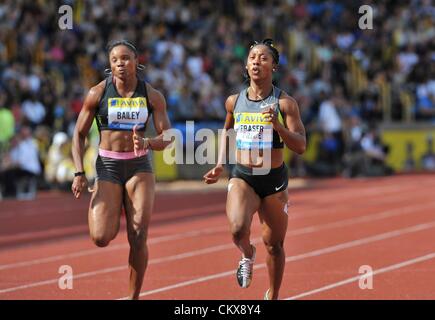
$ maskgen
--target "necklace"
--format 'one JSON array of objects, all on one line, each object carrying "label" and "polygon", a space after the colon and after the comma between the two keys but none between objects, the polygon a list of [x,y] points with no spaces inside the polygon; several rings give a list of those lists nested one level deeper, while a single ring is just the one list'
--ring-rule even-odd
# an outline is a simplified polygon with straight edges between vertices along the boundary
[{"label": "necklace", "polygon": [[[271,103],[267,103],[265,100],[265,99],[270,100],[269,98],[272,97],[272,100],[275,96],[275,87],[276,86],[272,85],[272,94],[268,96],[264,99],[259,95],[254,93],[255,94],[255,98],[260,98],[261,102],[260,104],[260,108],[263,109],[272,106],[276,105],[276,102]],[[247,93],[249,99],[249,90],[250,88],[252,92],[252,88],[249,86],[247,90]],[[275,109],[277,107],[274,107],[274,111]]]}]

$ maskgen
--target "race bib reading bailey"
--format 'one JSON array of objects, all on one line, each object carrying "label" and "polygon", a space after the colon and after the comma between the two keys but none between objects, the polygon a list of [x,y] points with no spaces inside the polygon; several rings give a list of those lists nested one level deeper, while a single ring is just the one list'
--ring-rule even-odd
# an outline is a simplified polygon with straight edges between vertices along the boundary
[{"label": "race bib reading bailey", "polygon": [[238,149],[268,149],[272,148],[273,142],[273,126],[271,122],[264,120],[265,116],[260,113],[245,113],[234,113],[234,117],[235,121],[234,125],[234,129],[236,132],[236,145]]},{"label": "race bib reading bailey", "polygon": [[134,98],[108,98],[108,127],[112,129],[132,129],[134,125],[139,124],[145,125],[148,117],[147,101],[145,97],[136,97]]}]

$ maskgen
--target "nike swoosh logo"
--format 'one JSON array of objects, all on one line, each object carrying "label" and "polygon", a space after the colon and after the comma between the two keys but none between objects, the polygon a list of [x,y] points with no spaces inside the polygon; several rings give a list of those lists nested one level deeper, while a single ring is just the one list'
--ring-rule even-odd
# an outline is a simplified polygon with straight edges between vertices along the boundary
[{"label": "nike swoosh logo", "polygon": [[260,108],[262,109],[270,107],[274,107],[277,103],[276,102],[274,103],[269,104],[265,105],[262,105]]},{"label": "nike swoosh logo", "polygon": [[277,191],[283,187],[285,183],[285,181],[281,186],[277,187],[275,187],[275,191]]}]

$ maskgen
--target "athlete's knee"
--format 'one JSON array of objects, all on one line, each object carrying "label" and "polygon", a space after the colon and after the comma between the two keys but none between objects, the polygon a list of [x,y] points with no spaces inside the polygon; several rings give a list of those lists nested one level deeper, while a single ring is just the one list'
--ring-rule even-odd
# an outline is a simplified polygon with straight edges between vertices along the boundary
[{"label": "athlete's knee", "polygon": [[135,230],[128,233],[128,241],[130,246],[133,250],[137,249],[138,250],[142,249],[146,247],[147,235],[147,234],[146,230]]},{"label": "athlete's knee", "polygon": [[231,229],[231,233],[234,241],[239,241],[243,239],[247,236],[249,236],[249,229],[243,225],[241,224],[236,223],[232,223],[230,227]]},{"label": "athlete's knee", "polygon": [[96,246],[100,247],[104,247],[108,246],[110,242],[112,239],[106,236],[92,236],[92,239]]},{"label": "athlete's knee", "polygon": [[264,240],[263,239],[264,244],[269,255],[276,256],[281,255],[284,251],[283,245],[283,241],[277,242],[272,242]]}]

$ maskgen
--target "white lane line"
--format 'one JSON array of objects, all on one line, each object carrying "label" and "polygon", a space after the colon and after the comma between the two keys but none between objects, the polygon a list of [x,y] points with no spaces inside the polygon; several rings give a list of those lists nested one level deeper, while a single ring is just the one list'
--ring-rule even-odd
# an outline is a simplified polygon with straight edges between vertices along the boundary
[{"label": "white lane line", "polygon": [[[112,245],[104,249],[98,248],[91,249],[79,251],[61,255],[57,255],[39,259],[35,259],[21,262],[0,265],[0,271],[10,269],[21,267],[25,267],[29,266],[58,261],[64,259],[74,258],[83,256],[109,252],[124,249],[129,248],[129,246],[126,242],[125,244],[120,244]],[[229,227],[211,227],[206,229],[194,231],[190,231],[182,233],[154,238],[153,238],[148,241],[148,245],[161,243],[174,240],[187,239],[185,238],[193,237],[221,232],[226,231]]]},{"label": "white lane line", "polygon": [[[286,258],[285,262],[296,261],[318,256],[362,245],[403,235],[415,232],[426,230],[435,227],[435,221],[431,221],[433,222],[420,224],[414,226],[396,230],[384,233],[369,237],[347,242],[332,246],[297,255],[288,257]],[[194,279],[187,281],[178,283],[149,291],[142,292],[139,296],[147,296],[158,292],[162,292],[203,282],[210,280],[224,277],[235,274],[235,270],[230,270],[224,272]],[[254,269],[261,269],[266,267],[266,263],[262,263],[254,266]],[[126,299],[126,297],[120,299]]]},{"label": "white lane line", "polygon": [[[170,290],[195,284],[224,277],[232,275],[235,275],[235,270],[232,270],[228,271],[199,278],[188,281],[182,282],[172,285],[152,290],[141,293],[140,296],[141,297]],[[129,297],[125,297],[118,299],[119,300],[127,300],[128,298]]]},{"label": "white lane line", "polygon": [[[57,261],[64,259],[84,256],[89,255],[98,254],[128,248],[127,244],[122,245],[113,245],[105,250],[101,250],[100,248],[84,250],[79,251],[61,255],[51,256],[44,258],[36,259],[8,264],[0,265],[0,271],[9,269],[29,266],[52,262]],[[321,215],[318,210],[308,209],[299,218],[311,217],[312,216]],[[172,240],[181,239],[185,236],[182,235],[179,239],[176,234],[175,236],[169,236],[167,240]],[[392,199],[397,198],[397,194],[386,196],[383,194],[384,199]],[[212,205],[206,208],[211,208],[216,209],[222,206],[221,204],[217,205]],[[373,190],[368,189],[367,192],[373,192]],[[204,208],[197,208],[197,210],[204,210]],[[151,244],[153,240],[152,238],[148,243]],[[392,188],[388,184],[386,187]],[[397,185],[393,187],[397,190]],[[164,212],[174,212],[174,210]],[[306,231],[300,230],[304,233]],[[391,210],[397,210],[396,208]],[[311,211],[314,214],[310,214]],[[339,221],[335,223],[341,223]],[[318,228],[315,225],[314,228]],[[226,228],[222,228],[223,231]]]},{"label": "white lane line", "polygon": [[[55,279],[52,279],[28,284],[0,290],[0,294],[5,293],[21,290],[46,285],[57,284],[59,280],[59,278]],[[111,273],[112,272],[120,271],[127,268],[125,265],[124,266],[120,266],[109,268],[101,269],[101,270],[84,273],[74,275],[74,280],[82,278],[87,277],[93,276],[99,274]]]},{"label": "white lane line", "polygon": [[[287,233],[286,237],[293,235],[310,233],[322,230],[358,223],[361,221],[366,222],[370,220],[370,216],[374,216],[371,218],[377,218],[375,214],[349,219],[315,227],[309,227],[291,231]],[[189,251],[185,253],[152,260],[150,260],[150,264],[160,263],[167,261],[172,261],[203,254],[229,249],[233,247],[233,244],[225,244],[193,251]],[[327,250],[337,250],[342,245],[344,249],[347,245],[354,246],[356,241],[352,241],[343,244],[323,249],[317,250],[301,255],[286,258],[286,262],[299,260],[307,255],[315,255],[327,253]],[[0,294],[49,284],[56,283],[57,279],[52,279],[50,280],[42,281],[5,289],[0,290]],[[127,266],[124,265],[100,270],[76,275],[74,277],[78,279],[95,275],[124,270]],[[421,224],[409,229],[412,230],[417,227],[416,231],[420,231],[419,227],[424,229],[433,224]],[[415,206],[403,208],[398,212],[405,212],[411,210],[415,210]],[[386,216],[391,215],[395,210],[388,210],[379,214]],[[252,240],[253,243],[260,243],[262,238],[258,237]],[[172,239],[178,235],[173,235],[171,236],[161,237],[164,239]],[[381,241],[383,236],[392,234],[395,236],[394,232],[388,232],[385,234],[381,234]],[[197,234],[202,231],[193,231],[189,234]],[[401,231],[402,230],[408,230],[409,228],[397,230],[399,236]],[[418,207],[427,207],[425,206],[419,205]],[[373,237],[369,237],[370,240]],[[156,242],[159,239],[155,239]],[[262,265],[264,268],[265,264]]]},{"label": "white lane line", "polygon": [[[300,235],[333,228],[347,226],[359,223],[370,222],[404,214],[409,214],[415,211],[433,207],[434,202],[428,204],[416,205],[383,211],[376,214],[370,214],[353,218],[346,219],[324,224],[306,227],[289,231],[288,231],[286,236]],[[129,244],[116,244],[103,249],[99,248],[84,250],[67,254],[59,255],[38,259],[31,260],[15,263],[0,265],[0,271],[4,270],[53,262],[65,259],[80,257],[90,255],[105,253],[128,248]],[[214,227],[196,231],[191,231],[183,233],[153,238],[148,241],[148,244],[155,244],[163,242],[216,233],[224,231],[228,229],[227,227]]]},{"label": "white lane line", "polygon": [[[353,282],[361,280],[361,275],[357,276],[353,277],[337,282],[328,285],[312,290],[305,292],[287,298],[284,300],[294,300],[299,299],[304,297],[322,292],[342,286]],[[407,266],[425,261],[435,258],[435,252],[429,254],[412,259],[408,260],[395,264],[373,271],[373,275],[381,274],[401,268]]]},{"label": "white lane line", "polygon": [[[299,260],[328,253],[363,244],[381,240],[413,232],[424,230],[435,226],[435,220],[434,222],[422,224],[381,234],[340,244],[334,246],[316,250],[306,253],[294,256],[287,257],[286,262]],[[189,257],[232,248],[234,244],[225,244],[199,250],[187,252],[186,253],[168,257],[150,260],[149,264],[156,264],[172,260],[183,259],[188,255]],[[180,287],[213,279],[222,277],[234,273],[234,269],[229,271],[213,275],[199,278],[154,290],[152,292],[156,290],[165,291]],[[49,284],[54,284],[58,282],[58,278],[55,279],[47,280],[9,288],[1,289],[0,294],[36,287]],[[119,271],[127,269],[127,265],[123,265],[115,267],[108,268],[90,272],[74,275],[74,279],[78,279],[91,276]],[[253,267],[256,269],[267,267],[265,263]],[[152,293],[145,292],[140,294],[142,296],[152,294]],[[262,238],[256,238],[253,242],[259,242]]]},{"label": "white lane line", "polygon": [[[356,197],[366,196],[391,195],[398,192],[402,193],[408,191],[415,190],[416,186],[406,186],[406,187],[394,185],[392,186],[390,181],[377,185],[375,189],[371,186],[363,186],[358,189],[357,194],[355,188],[348,188],[344,190],[339,190],[340,198],[342,200],[354,199]],[[15,219],[20,216],[54,214],[59,211],[59,207],[52,207],[44,209],[44,212],[36,211],[35,212],[34,207],[21,208],[19,212],[13,211],[4,212],[0,215],[0,219],[7,219],[12,217]],[[195,208],[187,208],[182,210],[190,213],[191,211],[195,213],[204,210],[217,210],[225,207],[222,203],[216,204],[205,207]],[[317,191],[316,199],[319,200],[323,198],[330,199],[331,196],[330,191],[325,190],[321,191]],[[156,215],[165,214],[171,214],[178,213],[180,210],[166,210],[159,212],[155,212]],[[68,211],[75,212],[78,210],[65,208]],[[420,183],[417,188],[421,187]],[[87,210],[87,205],[84,209]]]},{"label": "white lane line", "polygon": [[[333,187],[323,190],[313,189],[310,191],[316,193],[315,201],[318,202],[325,199],[331,199],[331,190],[336,192],[336,194],[340,195],[340,201],[346,200],[357,199],[361,198],[363,196],[379,196],[381,197],[386,195],[401,194],[403,199],[404,193],[416,190],[421,189],[421,185],[410,185],[404,186],[395,184],[391,186],[391,180],[388,184],[380,185],[373,186],[373,185],[360,188],[350,187],[344,189],[337,189]],[[304,193],[309,197],[309,191]]]},{"label": "white lane line", "polygon": [[[0,220],[12,218],[15,219],[22,217],[26,217],[30,216],[39,215],[39,216],[46,215],[55,214],[59,212],[59,207],[62,207],[62,204],[59,206],[50,207],[46,208],[42,211],[35,210],[35,206],[29,206],[25,208],[22,208],[18,211],[14,210],[7,211],[2,213]],[[177,210],[175,209],[159,211],[152,213],[157,216],[172,215],[180,213],[195,213],[203,211],[212,210],[217,210],[221,208],[225,208],[225,205],[221,203],[200,207],[185,208]],[[82,209],[87,212],[88,208],[88,204],[82,208],[62,208],[63,211],[68,212],[75,212]]]},{"label": "white lane line", "polygon": [[348,226],[360,223],[371,222],[384,219],[402,215],[415,213],[415,211],[433,208],[435,203],[433,202],[428,204],[416,205],[388,210],[373,214],[369,214],[365,215],[332,222],[319,225],[311,226],[303,228],[290,231],[286,234],[297,235],[309,233],[316,231],[323,230],[332,229],[332,228]]},{"label": "white lane line", "polygon": [[[318,201],[318,197],[316,196],[315,202],[311,203],[310,207],[303,210],[303,213],[296,214],[293,212],[290,216],[291,219],[301,219],[310,218],[318,216],[324,216],[331,213],[334,214],[339,213],[336,211],[340,211],[349,207],[349,202],[343,202],[343,200],[352,200],[353,197],[347,199],[342,197],[340,193],[340,203],[334,204],[332,207],[330,202],[326,203],[323,201]],[[374,207],[383,206],[388,207],[387,203],[393,205],[391,206],[397,205],[396,201],[404,201],[407,199],[402,192],[398,193],[391,194],[387,194],[377,191],[370,195],[370,202],[362,204],[361,208],[367,211]],[[419,193],[417,198],[423,200],[430,199],[430,195],[428,191],[427,193]],[[357,198],[360,198],[365,194],[358,192]],[[323,212],[319,214],[319,208],[330,208],[326,210],[320,210]],[[411,202],[418,202],[416,198],[417,197],[413,197]],[[402,190],[406,194],[409,190]],[[292,202],[290,198],[290,203]],[[331,195],[328,196],[331,198]],[[299,202],[303,202],[303,200]]]},{"label": "white lane line", "polygon": [[[150,260],[148,265],[158,264],[170,261],[173,261],[195,256],[224,250],[232,248],[235,245],[231,244],[226,244],[222,245],[218,245],[216,246],[184,253]],[[2,293],[6,293],[45,285],[58,283],[59,279],[57,277],[56,279],[52,279],[9,288],[3,289],[0,290],[0,294]],[[74,280],[91,276],[114,272],[121,271],[128,268],[126,264],[118,266],[113,267],[74,275]]]}]

